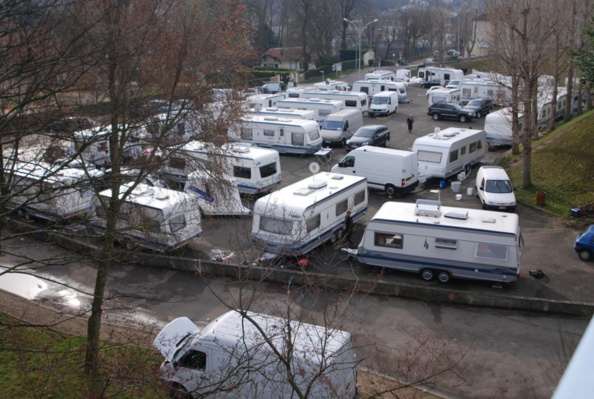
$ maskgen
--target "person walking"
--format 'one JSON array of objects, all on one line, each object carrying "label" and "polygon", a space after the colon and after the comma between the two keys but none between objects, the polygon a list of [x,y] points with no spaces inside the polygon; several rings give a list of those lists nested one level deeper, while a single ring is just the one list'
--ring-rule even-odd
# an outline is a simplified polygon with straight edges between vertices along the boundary
[{"label": "person walking", "polygon": [[407,120],[406,119],[409,133],[413,133],[412,132],[414,121],[412,114],[409,114]]},{"label": "person walking", "polygon": [[344,224],[345,238],[347,248],[350,248],[352,243],[351,238],[353,230],[353,221],[351,215],[351,211],[347,211],[345,218]]}]

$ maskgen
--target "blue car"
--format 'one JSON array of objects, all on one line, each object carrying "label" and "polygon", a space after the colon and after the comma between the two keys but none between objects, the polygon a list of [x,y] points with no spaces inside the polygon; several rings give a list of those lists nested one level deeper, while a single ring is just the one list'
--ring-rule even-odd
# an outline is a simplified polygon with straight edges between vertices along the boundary
[{"label": "blue car", "polygon": [[591,260],[594,253],[594,225],[590,225],[585,231],[578,235],[574,244],[574,249],[578,254],[581,260],[586,261]]}]

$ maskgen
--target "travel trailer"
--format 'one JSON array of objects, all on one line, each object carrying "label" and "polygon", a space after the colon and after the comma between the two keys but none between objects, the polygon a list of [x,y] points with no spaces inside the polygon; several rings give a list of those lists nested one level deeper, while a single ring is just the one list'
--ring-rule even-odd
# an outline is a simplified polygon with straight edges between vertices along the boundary
[{"label": "travel trailer", "polygon": [[57,222],[65,222],[74,218],[85,219],[93,212],[95,204],[95,196],[92,185],[93,180],[101,178],[103,172],[93,168],[86,171],[81,168],[65,168],[42,162],[18,162],[4,168],[5,178],[10,184],[7,209],[16,209],[20,215]]},{"label": "travel trailer", "polygon": [[315,91],[346,91],[349,89],[347,82],[343,81],[339,81],[327,79],[323,82],[318,82],[313,84]]},{"label": "travel trailer", "polygon": [[320,126],[325,118],[330,114],[341,110],[345,108],[344,101],[332,100],[328,100],[317,98],[288,98],[278,102],[276,107],[283,108],[306,110],[313,110],[315,114],[314,118]]},{"label": "travel trailer", "polygon": [[367,224],[361,241],[356,251],[357,260],[361,263],[378,267],[418,273],[424,280],[429,281],[437,277],[438,281],[445,283],[455,278],[503,282],[512,282],[517,280],[520,274],[521,252],[522,240],[518,215],[491,211],[442,206],[439,201],[423,200],[419,199],[416,203],[386,202]]},{"label": "travel trailer", "polygon": [[366,81],[358,81],[354,82],[352,90],[366,93],[370,98],[374,95],[380,92],[385,91],[394,91],[398,93],[399,98],[399,102],[408,102],[406,86],[403,82],[396,82],[389,80],[368,80]]},{"label": "travel trailer", "polygon": [[361,92],[351,91],[340,91],[335,90],[331,91],[306,91],[301,94],[301,98],[308,98],[312,99],[316,98],[320,99],[341,101],[345,109],[355,109],[359,111],[364,115],[366,115],[368,111],[368,99],[367,94]]},{"label": "travel trailer", "polygon": [[260,108],[273,107],[277,106],[277,102],[285,99],[285,93],[277,93],[275,94],[257,94],[248,96],[245,101],[249,104],[249,108],[253,108],[257,109]]},{"label": "travel trailer", "polygon": [[259,115],[271,116],[275,116],[281,118],[299,119],[314,120],[315,115],[314,111],[310,110],[306,110],[294,109],[271,107],[259,109],[251,108],[247,112]]},{"label": "travel trailer", "polygon": [[[145,184],[138,184],[135,188],[130,183],[120,186],[120,198],[128,193],[121,208],[116,226],[117,230],[116,240],[130,250],[138,247],[161,252],[171,251],[184,246],[198,237],[202,233],[200,209],[197,199],[193,196],[183,192],[159,187],[152,187]],[[99,193],[96,205],[96,212],[90,220],[91,225],[97,234],[105,234],[107,223],[106,205],[112,196],[112,190],[108,189]]]},{"label": "travel trailer", "polygon": [[395,81],[399,82],[403,82],[407,83],[410,82],[411,77],[411,71],[408,69],[399,69],[397,70],[396,71],[396,76]]},{"label": "travel trailer", "polygon": [[459,87],[461,91],[461,104],[464,105],[473,99],[488,97],[493,98],[498,105],[505,106],[511,102],[511,89],[502,84],[493,81],[489,79],[483,79],[479,80],[461,80]]},{"label": "travel trailer", "polygon": [[322,146],[322,140],[318,123],[312,120],[281,118],[273,116],[269,116],[252,114],[246,114],[241,119],[240,126],[230,128],[228,132],[230,140],[248,143],[261,147],[273,149],[280,153],[303,154],[312,154],[318,151]]},{"label": "travel trailer", "polygon": [[448,128],[441,130],[437,127],[435,132],[418,138],[413,142],[412,151],[417,153],[419,166],[419,172],[424,179],[435,178],[445,179],[455,175],[460,172],[464,172],[466,176],[470,173],[472,166],[481,160],[486,153],[487,146],[486,141],[486,135],[483,130],[456,128]]},{"label": "travel trailer", "polygon": [[370,117],[379,116],[388,116],[393,113],[397,112],[399,100],[398,99],[398,93],[393,91],[383,91],[378,93],[374,94],[371,100],[368,113]]},{"label": "travel trailer", "polygon": [[[165,358],[160,368],[162,378],[169,383],[172,397],[201,397],[208,391],[208,397],[222,399],[250,398],[273,399],[291,399],[296,397],[295,388],[288,380],[292,379],[298,389],[309,397],[322,399],[339,398],[353,399],[357,397],[356,356],[350,333],[339,330],[257,313],[232,310],[216,318],[201,329],[186,317],[180,317],[167,324],[159,333],[153,343]],[[287,370],[285,362],[289,362],[291,372]]]},{"label": "travel trailer", "polygon": [[177,182],[181,185],[185,185],[188,175],[198,170],[220,171],[231,176],[235,179],[240,193],[250,195],[258,195],[265,194],[274,189],[281,183],[282,177],[280,159],[278,151],[239,143],[229,143],[219,147],[213,144],[199,141],[192,141],[171,152],[166,158],[166,163],[160,171],[160,173]]},{"label": "travel trailer", "polygon": [[417,72],[417,77],[426,82],[432,80],[439,80],[442,86],[446,85],[449,81],[454,80],[460,80],[464,78],[464,72],[459,69],[448,68],[434,67],[420,67]]},{"label": "travel trailer", "polygon": [[396,74],[394,71],[388,70],[375,70],[377,71],[366,73],[365,76],[365,80],[388,80],[395,81],[396,79]]},{"label": "travel trailer", "polygon": [[225,174],[216,174],[206,170],[198,170],[189,174],[184,185],[184,192],[197,197],[202,214],[208,216],[241,216],[250,214],[250,210],[243,205],[241,199],[239,190],[236,181],[232,176]]},{"label": "travel trailer", "polygon": [[290,99],[293,98],[300,98],[302,93],[309,91],[321,91],[318,88],[313,85],[298,85],[300,86],[288,88],[285,93],[286,94],[286,98]]},{"label": "travel trailer", "polygon": [[324,145],[345,145],[347,139],[349,139],[363,124],[363,116],[358,110],[352,109],[344,109],[342,110],[327,116],[323,123],[320,131]]},{"label": "travel trailer", "polygon": [[456,89],[438,88],[440,89],[431,90],[427,92],[428,104],[429,106],[435,103],[440,102],[452,103],[456,104],[460,104],[461,97],[461,93],[460,89]]},{"label": "travel trailer", "polygon": [[300,256],[330,240],[334,243],[339,241],[344,233],[343,223],[347,211],[351,211],[353,223],[364,217],[367,211],[367,183],[365,178],[331,173],[319,173],[257,199],[253,208],[252,242],[254,246],[268,253],[279,255]]},{"label": "travel trailer", "polygon": [[364,146],[355,149],[348,154],[337,164],[332,167],[331,172],[336,173],[366,177],[369,189],[384,190],[389,197],[398,194],[404,194],[415,189],[419,182],[417,154],[415,152],[369,146]]},{"label": "travel trailer", "polygon": [[[513,142],[512,120],[513,122],[511,107],[506,107],[494,112],[489,113],[485,118],[485,124],[484,128],[486,135],[486,141],[489,147],[492,148],[504,146],[511,146]],[[520,111],[518,114],[518,132],[522,134],[524,127],[523,115]]]}]

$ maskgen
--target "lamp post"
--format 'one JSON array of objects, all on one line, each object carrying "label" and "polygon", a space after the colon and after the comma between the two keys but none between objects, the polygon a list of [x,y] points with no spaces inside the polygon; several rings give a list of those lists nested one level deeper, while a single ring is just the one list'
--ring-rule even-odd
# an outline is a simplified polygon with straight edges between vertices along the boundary
[{"label": "lamp post", "polygon": [[358,43],[357,72],[358,76],[360,75],[361,63],[361,40],[362,34],[365,28],[372,23],[378,22],[378,19],[374,19],[374,20],[369,22],[362,27],[361,27],[356,23],[353,21],[348,20],[347,18],[343,18],[343,21],[349,23],[354,26],[358,34]]}]

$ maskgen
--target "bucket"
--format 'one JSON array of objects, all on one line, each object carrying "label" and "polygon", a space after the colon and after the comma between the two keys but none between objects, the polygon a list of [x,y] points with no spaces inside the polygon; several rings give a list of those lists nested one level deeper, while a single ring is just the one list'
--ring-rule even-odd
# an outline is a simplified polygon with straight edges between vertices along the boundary
[{"label": "bucket", "polygon": [[472,187],[468,187],[467,190],[467,194],[468,196],[472,196],[473,194],[473,189]]},{"label": "bucket", "polygon": [[451,185],[452,191],[456,193],[460,192],[461,184],[461,182],[459,181],[455,181],[451,183]]},{"label": "bucket", "polygon": [[466,176],[465,172],[460,172],[459,174],[458,172],[457,179],[459,181],[463,181],[466,177]]},{"label": "bucket", "polygon": [[446,182],[445,180],[441,180],[439,186],[441,188],[446,188]]},{"label": "bucket", "polygon": [[455,199],[457,200],[461,200],[462,198],[462,194],[456,194]]}]

